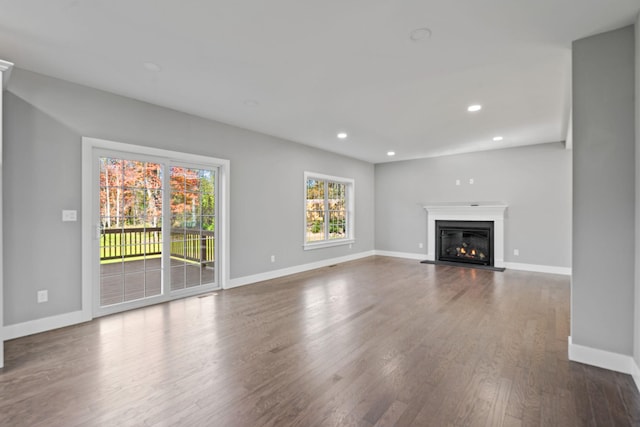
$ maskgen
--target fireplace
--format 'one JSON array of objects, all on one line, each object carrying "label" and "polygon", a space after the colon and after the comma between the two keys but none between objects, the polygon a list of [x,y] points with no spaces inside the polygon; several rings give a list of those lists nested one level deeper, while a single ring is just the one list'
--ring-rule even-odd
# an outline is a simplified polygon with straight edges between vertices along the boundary
[{"label": "fireplace", "polygon": [[493,266],[493,251],[493,231],[494,225],[493,221],[436,221],[436,253],[438,261],[445,261],[489,266]]},{"label": "fireplace", "polygon": [[427,213],[427,250],[425,262],[437,262],[439,251],[435,251],[440,236],[436,231],[436,221],[487,222],[493,222],[492,245],[492,251],[490,251],[490,260],[492,264],[485,267],[501,269],[505,267],[504,256],[505,237],[504,232],[505,215],[508,205],[504,202],[433,202],[423,206]]}]

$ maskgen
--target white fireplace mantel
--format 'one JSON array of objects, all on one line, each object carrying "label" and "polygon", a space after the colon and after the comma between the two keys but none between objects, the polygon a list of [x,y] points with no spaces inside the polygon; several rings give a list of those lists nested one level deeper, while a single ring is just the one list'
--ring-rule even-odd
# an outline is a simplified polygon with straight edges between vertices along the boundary
[{"label": "white fireplace mantel", "polygon": [[430,203],[424,206],[428,216],[427,221],[427,260],[431,261],[435,261],[435,250],[436,246],[435,225],[436,221],[440,220],[465,221],[494,221],[494,266],[500,268],[504,267],[504,216],[508,205],[503,202],[441,202],[439,203]]}]

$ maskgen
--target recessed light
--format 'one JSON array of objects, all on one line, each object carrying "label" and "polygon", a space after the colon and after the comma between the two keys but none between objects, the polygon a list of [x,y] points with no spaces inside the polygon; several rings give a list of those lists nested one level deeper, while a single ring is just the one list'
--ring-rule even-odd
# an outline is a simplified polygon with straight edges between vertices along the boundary
[{"label": "recessed light", "polygon": [[503,139],[503,137],[501,136],[495,136],[494,138],[493,136],[493,141],[502,141]]},{"label": "recessed light", "polygon": [[152,62],[146,62],[142,65],[144,66],[146,70],[153,72],[157,72],[161,71],[161,67],[157,64]]},{"label": "recessed light", "polygon": [[395,156],[396,153],[393,151],[388,151],[387,154],[387,156]]},{"label": "recessed light", "polygon": [[476,112],[481,110],[482,108],[483,107],[479,104],[476,104],[468,106],[467,111],[472,112]]},{"label": "recessed light", "polygon": [[337,134],[337,138],[342,139],[346,139],[348,135],[344,132],[341,132]]},{"label": "recessed light", "polygon": [[410,40],[416,42],[422,41],[430,38],[432,34],[432,32],[429,28],[423,27],[422,28],[418,28],[411,31],[409,37],[410,35]]}]

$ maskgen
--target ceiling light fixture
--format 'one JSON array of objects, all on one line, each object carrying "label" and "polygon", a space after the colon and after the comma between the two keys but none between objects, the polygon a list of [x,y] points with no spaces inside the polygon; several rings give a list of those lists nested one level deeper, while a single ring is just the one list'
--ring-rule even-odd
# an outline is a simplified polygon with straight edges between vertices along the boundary
[{"label": "ceiling light fixture", "polygon": [[143,65],[146,70],[148,71],[155,72],[159,72],[161,71],[161,67],[157,64],[152,62],[145,62]]},{"label": "ceiling light fixture", "polygon": [[501,136],[495,136],[494,138],[493,136],[493,141],[502,141],[503,139],[503,137]]},{"label": "ceiling light fixture", "polygon": [[422,28],[418,28],[411,31],[409,36],[411,41],[415,42],[419,42],[431,38],[432,32],[429,28],[423,27]]},{"label": "ceiling light fixture", "polygon": [[337,134],[337,138],[342,139],[346,139],[348,135],[347,134],[346,132],[341,132]]},{"label": "ceiling light fixture", "polygon": [[393,151],[388,151],[387,154],[387,156],[395,156],[396,153]]},{"label": "ceiling light fixture", "polygon": [[469,106],[468,105],[467,111],[470,112],[476,112],[481,110],[482,109],[482,105],[478,104],[474,104]]}]

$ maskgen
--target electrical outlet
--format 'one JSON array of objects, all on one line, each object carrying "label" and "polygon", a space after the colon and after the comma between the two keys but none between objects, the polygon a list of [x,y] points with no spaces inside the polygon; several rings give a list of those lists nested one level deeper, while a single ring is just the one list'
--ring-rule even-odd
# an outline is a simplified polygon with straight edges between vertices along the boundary
[{"label": "electrical outlet", "polygon": [[460,186],[461,185],[461,181],[458,179],[456,179],[455,184],[456,182],[456,186]]},{"label": "electrical outlet", "polygon": [[63,210],[62,213],[62,221],[65,222],[73,222],[77,221],[77,211],[75,210]]},{"label": "electrical outlet", "polygon": [[514,249],[514,251],[513,251],[515,256],[519,256],[519,249]]},{"label": "electrical outlet", "polygon": [[418,243],[418,248],[422,249],[424,246],[424,244],[422,243]]},{"label": "electrical outlet", "polygon": [[276,257],[275,259],[275,255],[271,255],[271,259],[270,257],[271,263],[275,263]]},{"label": "electrical outlet", "polygon": [[40,290],[38,291],[37,292],[37,302],[39,303],[43,303],[48,301],[48,290]]},{"label": "electrical outlet", "polygon": [[469,179],[469,184],[474,184],[474,179],[472,178]]}]

